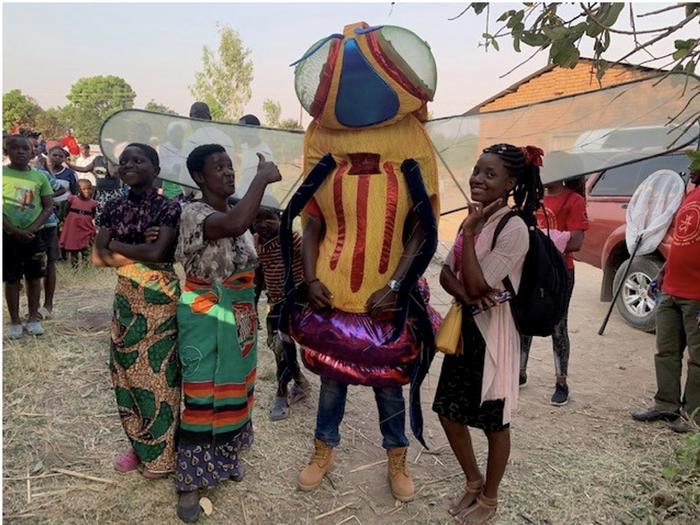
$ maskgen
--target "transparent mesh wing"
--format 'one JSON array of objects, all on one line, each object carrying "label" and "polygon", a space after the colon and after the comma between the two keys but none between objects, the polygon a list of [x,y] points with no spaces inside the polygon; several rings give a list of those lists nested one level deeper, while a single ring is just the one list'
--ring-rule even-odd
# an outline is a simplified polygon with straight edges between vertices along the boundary
[{"label": "transparent mesh wing", "polygon": [[196,187],[186,168],[186,158],[196,146],[213,143],[222,145],[231,156],[236,174],[236,197],[242,197],[255,176],[258,162],[257,151],[276,163],[282,175],[282,181],[267,188],[265,201],[283,207],[299,183],[302,171],[303,132],[280,130],[252,126],[196,120],[183,117],[138,110],[126,110],[111,115],[104,123],[101,131],[100,144],[103,152],[112,162],[117,162],[120,154],[129,142],[146,142],[158,150],[161,166],[160,178],[189,187]]},{"label": "transparent mesh wing", "polygon": [[[441,184],[441,207],[446,213],[464,205],[464,194],[468,192],[468,177],[479,154],[486,147],[495,143],[540,146],[545,152],[544,165],[541,171],[543,182],[549,182],[597,172],[607,167],[644,160],[697,142],[700,129],[689,118],[700,110],[700,78],[681,74],[672,74],[665,78],[657,77],[640,80],[605,89],[517,108],[484,113],[476,112],[429,121],[425,125],[437,150]],[[449,191],[453,184],[460,186],[461,192]],[[458,182],[452,181],[451,171]]]},{"label": "transparent mesh wing", "polygon": [[[437,152],[442,212],[449,213],[464,206],[467,201],[469,175],[482,149],[498,141],[519,145],[535,144],[546,152],[541,176],[546,183],[654,157],[698,140],[698,125],[678,126],[700,109],[700,83],[700,78],[673,73],[663,80],[655,78],[631,82],[620,86],[509,110],[486,113],[472,113],[430,121],[425,124]],[[186,156],[196,145],[216,142],[224,145],[232,157],[236,171],[237,194],[241,196],[254,175],[257,162],[256,151],[261,151],[278,164],[284,180],[268,188],[269,195],[283,208],[302,179],[303,133],[290,131],[193,120],[188,118],[136,110],[126,110],[110,116],[101,130],[101,146],[106,156],[115,162],[128,142],[148,142],[159,150],[162,168],[161,178],[194,187],[185,165]],[[653,172],[663,168],[663,159],[655,159]],[[669,119],[675,116],[675,124],[667,126]],[[635,174],[640,177],[650,174]]]},{"label": "transparent mesh wing", "polygon": [[[332,45],[335,41],[334,39],[322,39],[315,43],[307,52],[311,54],[296,65],[295,72],[295,89],[298,98],[305,110],[309,112],[317,91],[324,66],[326,62]],[[323,40],[327,40],[317,50],[313,51],[319,44]]]},{"label": "transparent mesh wing", "polygon": [[413,84],[428,95],[431,101],[435,93],[437,81],[437,70],[435,60],[427,43],[411,31],[397,26],[383,26],[376,31],[383,51],[397,66],[404,64],[409,68],[400,67],[409,77]]}]

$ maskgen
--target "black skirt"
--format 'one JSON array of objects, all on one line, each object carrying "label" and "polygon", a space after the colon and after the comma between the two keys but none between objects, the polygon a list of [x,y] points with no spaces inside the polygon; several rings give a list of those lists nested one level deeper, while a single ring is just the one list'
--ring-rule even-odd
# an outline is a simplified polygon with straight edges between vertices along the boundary
[{"label": "black skirt", "polygon": [[432,409],[441,416],[467,426],[481,429],[487,432],[495,432],[509,429],[509,424],[503,424],[504,400],[488,400],[481,403],[481,395],[486,344],[472,316],[464,313],[462,325],[463,355],[445,355]]}]

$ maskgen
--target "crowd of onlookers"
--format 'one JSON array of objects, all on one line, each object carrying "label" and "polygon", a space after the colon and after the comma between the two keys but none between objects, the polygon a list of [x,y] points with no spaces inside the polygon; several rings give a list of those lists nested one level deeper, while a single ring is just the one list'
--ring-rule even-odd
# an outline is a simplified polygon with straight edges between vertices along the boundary
[{"label": "crowd of onlookers", "polygon": [[[89,261],[89,251],[96,234],[94,221],[106,203],[126,191],[117,174],[116,167],[102,155],[93,154],[89,144],[79,145],[71,130],[64,138],[46,141],[40,132],[19,128],[16,133],[3,136],[3,214],[4,278],[11,322],[6,334],[10,338],[20,338],[25,330],[32,335],[42,335],[44,331],[41,321],[52,317],[57,277],[57,264],[62,261],[69,262],[74,269]],[[26,286],[30,312],[24,324],[19,314],[19,296],[22,286]]]}]

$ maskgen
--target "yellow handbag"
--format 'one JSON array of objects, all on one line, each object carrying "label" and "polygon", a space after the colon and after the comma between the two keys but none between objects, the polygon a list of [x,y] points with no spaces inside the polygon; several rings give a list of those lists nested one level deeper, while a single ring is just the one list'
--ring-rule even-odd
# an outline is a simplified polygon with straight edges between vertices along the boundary
[{"label": "yellow handbag", "polygon": [[461,333],[462,325],[462,309],[463,307],[461,303],[453,303],[448,312],[443,320],[435,338],[436,349],[439,351],[449,355],[462,354],[462,349]]}]

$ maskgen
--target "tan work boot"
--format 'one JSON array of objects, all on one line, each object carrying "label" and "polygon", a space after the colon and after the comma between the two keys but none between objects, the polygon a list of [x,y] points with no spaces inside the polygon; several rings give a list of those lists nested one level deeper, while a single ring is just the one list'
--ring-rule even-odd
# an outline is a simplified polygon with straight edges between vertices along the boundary
[{"label": "tan work boot", "polygon": [[412,501],[415,496],[415,489],[414,484],[407,467],[406,463],[407,447],[387,449],[388,463],[388,475],[392,494],[398,500],[403,502]]},{"label": "tan work boot", "polygon": [[335,452],[333,448],[329,447],[323,442],[316,438],[314,441],[315,450],[308,464],[298,476],[298,487],[304,491],[310,491],[317,487],[322,482],[323,478],[332,467],[335,457]]}]

